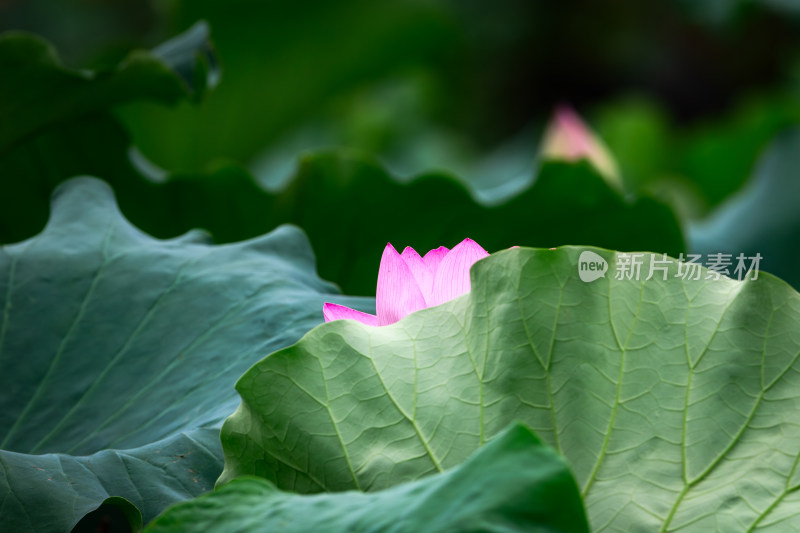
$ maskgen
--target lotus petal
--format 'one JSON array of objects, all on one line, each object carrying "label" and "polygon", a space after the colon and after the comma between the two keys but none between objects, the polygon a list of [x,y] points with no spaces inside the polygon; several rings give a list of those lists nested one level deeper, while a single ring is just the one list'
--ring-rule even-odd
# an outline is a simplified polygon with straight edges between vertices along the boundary
[{"label": "lotus petal", "polygon": [[432,305],[438,305],[455,298],[470,291],[470,280],[469,271],[471,266],[477,261],[489,255],[483,248],[474,241],[467,238],[451,250],[441,261],[434,277],[433,298]]},{"label": "lotus petal", "polygon": [[376,292],[376,305],[378,325],[386,325],[396,322],[410,313],[426,307],[425,298],[411,270],[405,261],[391,244],[387,244],[381,259]]},{"label": "lotus petal", "polygon": [[404,260],[411,271],[422,293],[427,305],[431,305],[433,284],[435,270],[431,269],[424,261],[414,249],[410,247],[406,247],[401,255]]},{"label": "lotus petal", "polygon": [[348,307],[337,304],[329,303],[325,303],[323,307],[323,314],[326,322],[334,320],[347,319],[356,320],[370,326],[378,326],[377,316],[352,309]]},{"label": "lotus petal", "polygon": [[444,257],[449,253],[449,249],[443,246],[430,250],[423,258],[423,260],[429,267],[434,274],[435,275],[439,265]]}]

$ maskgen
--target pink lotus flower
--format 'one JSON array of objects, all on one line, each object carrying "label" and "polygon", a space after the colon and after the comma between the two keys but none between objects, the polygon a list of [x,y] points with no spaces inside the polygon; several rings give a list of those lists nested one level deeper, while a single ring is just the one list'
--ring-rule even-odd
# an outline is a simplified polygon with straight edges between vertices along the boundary
[{"label": "pink lotus flower", "polygon": [[441,304],[468,292],[470,288],[469,269],[475,262],[489,255],[483,248],[471,239],[466,239],[450,250],[443,246],[430,251],[422,258],[412,247],[406,247],[400,255],[391,244],[387,244],[382,256],[379,270],[376,297],[376,306],[377,316],[365,313],[337,304],[325,303],[323,309],[325,321],[344,319],[354,319],[368,325],[379,326],[391,324],[411,313],[420,309]]}]

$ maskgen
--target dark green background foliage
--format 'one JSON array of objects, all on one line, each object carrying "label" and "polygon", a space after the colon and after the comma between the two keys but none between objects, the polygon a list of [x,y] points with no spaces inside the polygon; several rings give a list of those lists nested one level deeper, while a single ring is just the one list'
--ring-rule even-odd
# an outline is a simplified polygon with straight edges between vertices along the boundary
[{"label": "dark green background foliage", "polygon": [[[499,529],[583,532],[585,504],[592,529],[779,530],[795,516],[796,472],[762,446],[767,432],[791,439],[792,410],[776,404],[796,400],[784,370],[794,368],[797,293],[778,281],[618,284],[610,280],[575,284],[575,263],[576,245],[630,251],[762,254],[762,268],[800,287],[797,167],[800,150],[800,9],[778,0],[494,2],[466,0],[300,2],[184,0],[112,2],[20,0],[0,4],[0,447],[0,529],[45,532],[141,529],[176,502],[153,526],[153,531],[257,529],[263,521],[301,516],[297,530],[335,525],[343,530]],[[423,251],[469,237],[492,253],[514,246],[543,248],[507,252],[476,267],[485,309],[466,297],[374,334],[352,324],[319,326],[325,300],[373,312],[378,263],[386,242]],[[394,403],[407,422],[388,424],[394,408],[365,409],[396,388],[422,378],[439,401],[485,405],[471,398],[476,383],[455,386],[453,373],[482,338],[479,322],[520,312],[530,332],[506,331],[483,348],[520,355],[478,379],[513,369],[519,378],[492,407],[501,411],[476,444],[467,436],[430,422],[431,412]],[[541,152],[541,138],[556,104],[572,103],[608,146],[622,173],[617,183],[586,161],[562,161]],[[420,366],[412,381],[403,372],[409,342],[453,367],[440,374]],[[385,390],[374,397],[356,377],[371,360]],[[415,425],[424,454],[413,439],[393,440],[403,423]],[[529,368],[530,355],[547,351],[557,367]],[[382,490],[311,496],[287,493],[354,488]],[[322,398],[316,386],[343,394],[307,405],[299,396]],[[498,493],[469,491],[466,482],[496,484]],[[445,458],[446,473],[426,467],[426,456]],[[609,324],[628,334],[624,343],[608,338]],[[682,327],[686,335],[686,358],[676,351]],[[710,419],[722,425],[715,435],[701,430]],[[701,342],[712,357],[692,358]],[[340,452],[321,446],[336,435]],[[796,449],[781,444],[784,457],[796,458]],[[222,470],[220,492],[208,496]],[[231,480],[237,473],[269,478]],[[384,368],[372,349],[386,351]]]},{"label": "dark green background foliage", "polygon": [[[382,242],[409,243],[424,251],[442,244],[452,246],[468,234],[491,251],[515,245],[554,246],[564,242],[597,244],[623,250],[660,249],[676,255],[684,249],[680,226],[668,206],[651,198],[624,198],[587,164],[543,163],[512,198],[503,198],[503,180],[475,185],[443,173],[426,173],[405,184],[367,157],[328,152],[304,157],[282,191],[266,190],[245,169],[232,165],[200,175],[174,175],[159,183],[148,180],[134,167],[122,128],[107,112],[116,99],[153,98],[167,101],[202,90],[205,84],[186,86],[157,55],[136,52],[113,70],[94,73],[92,79],[60,65],[45,44],[31,37],[12,35],[0,41],[0,52],[12,56],[6,68],[13,80],[0,93],[6,102],[6,124],[30,124],[22,134],[8,126],[0,170],[15,179],[2,181],[4,210],[0,211],[0,235],[12,241],[37,230],[47,209],[34,199],[62,180],[76,174],[105,175],[120,195],[123,211],[142,229],[164,238],[202,226],[221,242],[250,238],[289,221],[307,230],[318,253],[325,258],[320,272],[354,294],[371,294],[375,288],[375,266]],[[182,65],[208,48],[203,25],[178,39],[187,42],[168,58]],[[79,107],[66,111],[59,106],[43,110],[38,102],[60,96]],[[121,95],[117,89],[139,70],[138,84]],[[197,61],[195,68],[208,75],[208,61]],[[48,94],[35,94],[45,78]],[[75,112],[80,120],[62,125]],[[346,241],[331,239],[331,235],[347,236]]]}]

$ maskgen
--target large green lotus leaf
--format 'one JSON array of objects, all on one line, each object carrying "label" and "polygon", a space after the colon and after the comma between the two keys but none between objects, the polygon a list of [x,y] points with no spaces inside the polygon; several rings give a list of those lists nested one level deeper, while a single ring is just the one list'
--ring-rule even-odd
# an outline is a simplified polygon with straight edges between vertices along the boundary
[{"label": "large green lotus leaf", "polygon": [[260,478],[243,478],[234,480],[214,493],[170,508],[147,528],[148,533],[281,531],[285,533],[323,531],[330,533],[360,532],[437,533],[446,531],[511,533],[516,532],[589,532],[578,488],[565,460],[543,443],[526,427],[514,424],[461,465],[445,473],[373,493],[353,491],[335,494],[301,495],[279,491],[272,483]]},{"label": "large green lotus leaf", "polygon": [[236,383],[243,402],[222,428],[226,464],[220,483],[240,475],[262,475],[283,489],[304,492],[353,489],[379,490],[456,466],[513,420],[523,421],[571,462],[594,531],[787,531],[800,517],[800,361],[800,295],[785,283],[763,272],[746,280],[708,279],[705,269],[698,280],[678,278],[679,262],[643,256],[640,280],[615,277],[622,254],[593,248],[610,266],[605,276],[588,283],[579,279],[578,260],[584,248],[564,247],[554,250],[512,249],[494,255],[472,266],[472,292],[440,306],[419,311],[390,326],[371,327],[349,320],[329,322],[309,332],[301,341],[260,361]]},{"label": "large green lotus leaf", "polygon": [[[322,320],[321,307],[325,300],[351,300],[333,294],[333,286],[318,279],[308,242],[298,229],[286,226],[255,240],[222,246],[212,245],[201,231],[159,242],[133,227],[120,215],[108,185],[84,177],[68,182],[55,192],[52,217],[42,234],[18,244],[0,247],[0,524],[9,531],[68,531],[80,518],[110,497],[124,498],[140,509],[146,523],[169,504],[210,490],[223,465],[216,428],[235,409],[239,400],[233,387],[235,380],[266,352],[289,345]],[[369,301],[352,299],[357,307],[371,307]]]}]

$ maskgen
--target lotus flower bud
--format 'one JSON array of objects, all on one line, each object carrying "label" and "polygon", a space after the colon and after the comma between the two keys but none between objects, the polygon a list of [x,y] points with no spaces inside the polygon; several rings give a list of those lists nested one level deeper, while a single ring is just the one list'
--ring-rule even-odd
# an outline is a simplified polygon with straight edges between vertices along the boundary
[{"label": "lotus flower bud", "polygon": [[609,183],[621,189],[621,181],[618,167],[609,150],[599,137],[594,134],[575,111],[570,107],[563,105],[557,108],[544,134],[541,153],[543,158],[571,161],[587,159]]}]

